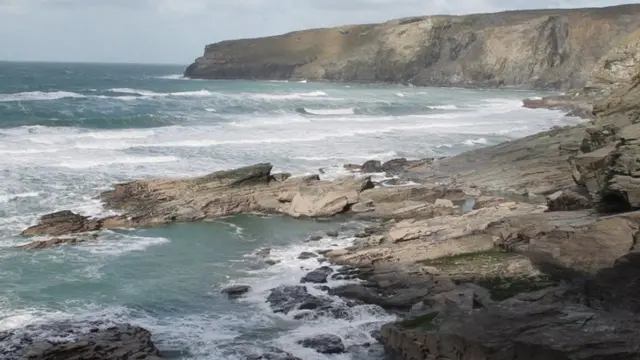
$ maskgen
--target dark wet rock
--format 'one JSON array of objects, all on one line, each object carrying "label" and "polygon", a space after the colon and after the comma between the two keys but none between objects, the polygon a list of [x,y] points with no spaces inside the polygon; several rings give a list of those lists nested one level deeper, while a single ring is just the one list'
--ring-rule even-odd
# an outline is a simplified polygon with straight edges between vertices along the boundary
[{"label": "dark wet rock", "polygon": [[234,298],[239,297],[245,294],[250,291],[251,287],[248,285],[234,285],[225,288],[221,290],[221,293],[228,295],[230,298]]},{"label": "dark wet rock", "polygon": [[266,264],[270,266],[273,266],[281,262],[281,260],[277,260],[269,259],[270,260],[266,260],[265,263]]},{"label": "dark wet rock", "polygon": [[321,255],[325,255],[330,252],[334,250],[332,249],[325,249],[321,250],[317,250],[316,252]]},{"label": "dark wet rock", "polygon": [[313,310],[327,306],[333,302],[329,299],[321,298],[311,295],[304,286],[281,286],[271,290],[267,300],[274,313],[282,313],[287,314],[295,310]]},{"label": "dark wet rock", "polygon": [[327,236],[332,237],[338,237],[339,234],[338,231],[333,231],[333,230],[331,231],[327,231],[326,234]]},{"label": "dark wet rock", "polygon": [[298,257],[298,259],[303,260],[305,260],[313,258],[317,258],[318,256],[318,255],[312,252],[302,252]]},{"label": "dark wet rock", "polygon": [[259,257],[268,257],[271,253],[272,249],[270,248],[263,248],[265,249],[261,249],[256,252],[255,255]]},{"label": "dark wet rock", "polygon": [[[97,322],[95,323],[64,323],[33,325],[20,329],[16,329],[0,333],[0,337],[2,345],[0,349],[0,359],[47,360],[126,360],[133,359],[156,360],[161,359],[160,353],[151,340],[151,333],[145,329],[127,324],[108,326],[103,323]],[[38,338],[38,334],[55,335],[56,341],[49,341],[44,338]]]},{"label": "dark wet rock", "polygon": [[321,291],[328,292],[331,288],[329,286],[323,285],[325,286],[316,286],[315,288]]},{"label": "dark wet rock", "polygon": [[378,173],[383,172],[382,168],[382,164],[380,161],[376,160],[370,160],[368,161],[367,161],[362,165],[361,170],[364,173]]},{"label": "dark wet rock", "polygon": [[359,276],[360,272],[359,269],[349,266],[344,266],[336,271],[336,273],[331,276],[331,279],[336,280],[350,280],[355,279]]},{"label": "dark wet rock", "polygon": [[261,354],[257,355],[258,354],[249,355],[245,360],[302,360],[296,357],[289,353],[277,348],[270,348],[266,350]]},{"label": "dark wet rock", "polygon": [[320,235],[311,235],[313,236],[309,236],[306,240],[305,238],[305,242],[313,242],[320,241],[323,237]]},{"label": "dark wet rock", "polygon": [[426,286],[418,284],[414,284],[414,286],[403,286],[399,288],[392,287],[384,288],[377,286],[366,286],[370,284],[347,284],[343,286],[332,288],[329,293],[330,295],[339,296],[343,298],[360,301],[364,303],[378,305],[385,309],[392,310],[409,310],[412,306],[430,293],[431,289]]},{"label": "dark wet rock", "polygon": [[343,343],[341,338],[336,335],[328,334],[318,335],[313,337],[307,338],[298,342],[298,343],[304,347],[313,349],[320,353],[325,354],[337,354],[345,352],[345,347]]},{"label": "dark wet rock", "polygon": [[380,342],[382,338],[382,335],[380,330],[374,330],[370,332],[370,336],[377,341]]},{"label": "dark wet rock", "polygon": [[314,270],[305,275],[301,280],[302,283],[327,283],[327,278],[334,270],[330,267],[324,266]]},{"label": "dark wet rock", "polygon": [[[637,340],[640,335],[640,323],[636,317],[629,314],[609,313],[578,305],[540,305],[528,302],[515,302],[471,312],[459,309],[430,313],[418,318],[383,326],[382,331],[383,343],[392,355],[399,355],[403,359],[423,359],[422,354],[430,354],[433,358],[452,359],[518,359],[529,360],[540,359],[540,355],[550,359],[613,360],[637,358]],[[503,353],[507,357],[496,357]]]}]

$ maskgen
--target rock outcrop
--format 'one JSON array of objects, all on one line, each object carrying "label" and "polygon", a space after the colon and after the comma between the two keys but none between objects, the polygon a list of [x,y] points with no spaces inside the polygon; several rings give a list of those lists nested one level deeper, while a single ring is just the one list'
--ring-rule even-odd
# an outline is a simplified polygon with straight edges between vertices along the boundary
[{"label": "rock outcrop", "polygon": [[[575,88],[585,86],[595,66],[606,56],[612,58],[615,54],[614,47],[640,26],[640,5],[623,5],[613,7],[588,9],[513,11],[498,13],[461,16],[428,16],[399,19],[379,24],[357,25],[299,31],[265,38],[224,41],[206,46],[204,54],[185,70],[186,77],[213,79],[297,79],[366,82],[393,82],[420,85],[493,87],[505,85],[535,88]],[[608,63],[620,68],[620,62]]]},{"label": "rock outcrop", "polygon": [[539,359],[543,356],[550,359],[611,360],[633,359],[637,357],[638,349],[636,340],[640,333],[640,322],[633,317],[606,313],[582,306],[542,305],[523,303],[513,305],[501,305],[478,311],[471,314],[460,310],[435,313],[410,322],[384,326],[382,331],[383,341],[388,349],[400,360],[419,360],[427,358],[450,359],[521,359],[528,360]]},{"label": "rock outcrop", "polygon": [[322,181],[317,177],[307,177],[287,178],[283,181],[278,181],[276,176],[271,174],[271,164],[258,164],[237,169],[217,172],[202,177],[171,180],[162,179],[142,180],[116,185],[113,191],[104,192],[101,197],[106,207],[124,212],[123,214],[100,219],[94,219],[79,215],[67,210],[43,216],[38,224],[23,231],[23,236],[44,235],[57,236],[67,234],[87,232],[112,228],[153,226],[176,222],[184,222],[216,218],[244,213],[271,213],[284,214],[296,217],[327,217],[347,211],[358,202],[360,193],[373,187],[369,177],[351,177],[333,181]]},{"label": "rock outcrop", "polygon": [[[0,342],[4,343],[0,351],[0,359],[55,360],[61,359],[72,360],[94,359],[99,360],[127,360],[131,359],[152,360],[161,360],[160,353],[151,340],[151,333],[143,328],[126,324],[122,325],[106,326],[101,323],[84,324],[61,323],[57,324],[31,325],[27,328],[0,332]],[[38,338],[36,334],[40,332],[46,332],[58,335],[55,341],[48,341]]]}]

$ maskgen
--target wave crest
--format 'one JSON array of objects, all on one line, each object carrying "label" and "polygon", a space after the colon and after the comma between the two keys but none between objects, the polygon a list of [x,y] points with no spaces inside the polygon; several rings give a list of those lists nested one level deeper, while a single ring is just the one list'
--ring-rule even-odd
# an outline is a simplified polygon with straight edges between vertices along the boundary
[{"label": "wave crest", "polygon": [[297,111],[302,114],[315,115],[351,115],[355,114],[354,108],[349,108],[327,109],[320,109],[302,108],[298,108]]},{"label": "wave crest", "polygon": [[87,96],[80,94],[72,92],[64,91],[55,91],[49,92],[35,91],[30,92],[25,92],[9,94],[0,94],[0,102],[32,101],[41,101],[54,100],[66,98],[83,98]]}]

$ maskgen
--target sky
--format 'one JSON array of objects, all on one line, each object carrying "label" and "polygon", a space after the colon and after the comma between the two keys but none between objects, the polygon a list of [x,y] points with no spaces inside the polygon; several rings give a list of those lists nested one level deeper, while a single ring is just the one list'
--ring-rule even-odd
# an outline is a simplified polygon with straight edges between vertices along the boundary
[{"label": "sky", "polygon": [[354,0],[0,0],[0,60],[19,61],[59,61],[187,64],[201,55],[206,44],[228,39],[273,35],[299,29],[334,26],[344,24],[379,22],[399,17],[438,14],[460,14],[531,8],[560,8],[604,6],[639,2],[632,0],[623,1],[609,0]]}]

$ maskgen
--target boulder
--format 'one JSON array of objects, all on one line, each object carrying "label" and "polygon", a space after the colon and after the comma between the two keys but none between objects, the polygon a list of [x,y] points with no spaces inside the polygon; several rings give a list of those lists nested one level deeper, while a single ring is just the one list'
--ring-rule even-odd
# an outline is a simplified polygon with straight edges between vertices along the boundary
[{"label": "boulder", "polygon": [[230,298],[234,298],[239,297],[245,294],[250,291],[251,287],[248,285],[234,285],[225,288],[221,290],[221,293],[228,295]]},{"label": "boulder", "polygon": [[331,230],[332,231],[327,231],[326,234],[327,236],[332,237],[338,237],[339,233],[337,231]]},{"label": "boulder", "polygon": [[345,352],[345,347],[340,337],[336,335],[328,334],[323,334],[304,339],[297,343],[301,345],[306,348],[310,348],[315,350],[320,353],[325,354],[339,354]]},{"label": "boulder", "polygon": [[322,267],[314,270],[305,275],[301,280],[302,283],[326,283],[328,277],[334,270],[326,265]]},{"label": "boulder", "polygon": [[271,290],[267,300],[274,313],[281,313],[288,314],[295,310],[313,310],[329,306],[331,304],[331,300],[317,297],[309,294],[305,286],[281,286]]},{"label": "boulder", "polygon": [[309,236],[306,240],[305,238],[305,242],[312,242],[321,240],[323,237],[320,235],[312,235],[314,236]]},{"label": "boulder", "polygon": [[382,165],[381,161],[375,160],[369,160],[364,163],[361,167],[362,174],[363,173],[379,173],[383,172]]},{"label": "boulder", "polygon": [[[26,328],[0,332],[0,339],[4,346],[0,350],[0,357],[8,359],[43,360],[82,360],[86,359],[105,360],[125,360],[134,359],[157,360],[161,359],[160,353],[151,340],[151,333],[143,328],[126,324],[108,326],[102,323],[81,324],[65,323],[57,323],[53,324],[30,325]],[[52,334],[60,334],[55,341],[48,341],[43,338],[38,338],[38,334]]]},{"label": "boulder", "polygon": [[566,189],[559,191],[547,196],[547,201],[548,211],[570,211],[588,209],[592,207],[590,197],[588,193],[584,188],[579,187],[575,187],[571,189]]},{"label": "boulder", "polygon": [[317,258],[318,256],[318,255],[312,252],[302,252],[298,257],[298,259],[303,260],[305,260],[313,258]]}]

